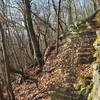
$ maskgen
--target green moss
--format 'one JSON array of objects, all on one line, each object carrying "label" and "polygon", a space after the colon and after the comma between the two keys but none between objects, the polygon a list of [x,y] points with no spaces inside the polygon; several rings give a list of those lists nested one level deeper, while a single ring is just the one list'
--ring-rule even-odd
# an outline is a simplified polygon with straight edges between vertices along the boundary
[{"label": "green moss", "polygon": [[91,98],[90,95],[91,91],[93,87],[93,83],[92,80],[87,78],[88,77],[80,76],[79,81],[79,85],[81,82],[81,88],[79,92],[80,96],[80,99],[83,100],[88,100],[88,97],[90,99],[89,100],[93,100],[91,99],[90,98]]},{"label": "green moss", "polygon": [[90,85],[89,84],[86,88],[86,92],[89,93],[90,93],[93,87],[93,82],[91,82]]},{"label": "green moss", "polygon": [[92,100],[92,93],[91,93],[88,95],[88,99],[86,100]]}]

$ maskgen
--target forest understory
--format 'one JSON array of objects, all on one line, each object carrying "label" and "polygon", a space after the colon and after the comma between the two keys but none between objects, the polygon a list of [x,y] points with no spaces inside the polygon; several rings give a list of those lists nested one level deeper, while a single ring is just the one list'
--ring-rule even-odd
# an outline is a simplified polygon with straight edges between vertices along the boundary
[{"label": "forest understory", "polygon": [[0,0],[0,100],[100,100],[100,94],[99,96],[100,90],[100,0]]},{"label": "forest understory", "polygon": [[74,47],[71,45],[75,43],[67,44],[66,42],[60,47],[60,51],[58,55],[57,55],[55,50],[51,52],[51,54],[48,58],[44,66],[43,71],[42,73],[35,73],[38,71],[34,70],[34,65],[33,68],[29,68],[25,70],[25,71],[30,78],[34,80],[26,79],[21,79],[23,78],[19,75],[16,75],[16,80],[13,82],[12,83],[13,89],[15,94],[16,100],[82,100],[78,98],[80,97],[79,94],[78,85],[81,85],[83,84],[84,82],[81,84],[81,81],[79,84],[79,80],[81,76],[88,77],[92,77],[92,69],[90,68],[90,64],[82,64],[82,65],[75,63],[77,62],[76,49],[78,49]]}]

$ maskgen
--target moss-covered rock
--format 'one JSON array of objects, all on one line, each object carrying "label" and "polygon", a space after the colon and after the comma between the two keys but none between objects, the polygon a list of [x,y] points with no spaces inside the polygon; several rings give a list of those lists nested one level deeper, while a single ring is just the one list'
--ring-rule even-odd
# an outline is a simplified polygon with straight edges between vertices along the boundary
[{"label": "moss-covered rock", "polygon": [[79,79],[78,84],[79,88],[78,89],[80,88],[79,93],[79,100],[87,100],[88,98],[88,96],[92,89],[93,85],[92,78],[90,77],[80,76]]}]

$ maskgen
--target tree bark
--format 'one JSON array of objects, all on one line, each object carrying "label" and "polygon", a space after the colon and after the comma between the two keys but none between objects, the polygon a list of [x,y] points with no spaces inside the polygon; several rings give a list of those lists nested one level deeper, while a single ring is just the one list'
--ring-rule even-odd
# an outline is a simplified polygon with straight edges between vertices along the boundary
[{"label": "tree bark", "polygon": [[58,54],[59,50],[59,48],[58,50],[59,46],[59,41],[60,29],[60,10],[61,4],[61,0],[59,0],[58,13],[58,18],[57,22],[58,20],[57,32],[57,43],[56,48]]},{"label": "tree bark", "polygon": [[34,59],[34,50],[32,45],[31,38],[27,24],[26,17],[24,13],[24,21],[27,32],[28,37],[29,47],[32,55],[33,61]]},{"label": "tree bark", "polygon": [[2,89],[1,88],[1,84],[0,86],[0,100],[5,100]]},{"label": "tree bark", "polygon": [[8,96],[9,100],[15,100],[15,97],[12,89],[10,77],[10,69],[9,71],[10,66],[9,63],[10,65],[9,59],[7,53],[5,39],[4,30],[3,30],[1,22],[0,23],[0,28],[2,40],[2,47],[4,60],[5,72],[5,77],[6,87],[8,92]]},{"label": "tree bark", "polygon": [[70,0],[68,0],[68,23],[69,25],[72,24],[73,20],[72,13],[72,6],[71,8],[72,1]]},{"label": "tree bark", "polygon": [[29,30],[30,36],[31,36],[34,47],[35,54],[37,63],[38,63],[38,64],[41,71],[44,63],[42,55],[40,51],[39,43],[38,43],[35,33],[33,26],[34,28],[32,21],[31,12],[31,8],[30,1],[28,0],[23,0],[24,2],[26,12],[27,24]]},{"label": "tree bark", "polygon": [[94,11],[98,10],[97,9],[97,7],[96,0],[92,0],[94,7]]}]

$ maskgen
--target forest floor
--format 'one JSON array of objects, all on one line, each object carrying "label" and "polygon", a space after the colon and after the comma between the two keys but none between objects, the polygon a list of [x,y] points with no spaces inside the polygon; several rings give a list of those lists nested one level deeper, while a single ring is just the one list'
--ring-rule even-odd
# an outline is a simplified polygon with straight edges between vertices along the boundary
[{"label": "forest floor", "polygon": [[12,82],[13,87],[16,98],[16,100],[74,100],[74,99],[71,98],[76,97],[76,99],[75,100],[79,100],[77,99],[77,92],[74,93],[75,90],[76,92],[76,87],[75,87],[78,82],[78,78],[82,75],[87,76],[92,76],[92,71],[89,64],[80,65],[76,63],[77,58],[76,55],[76,49],[78,48],[74,48],[71,44],[64,43],[60,48],[58,56],[57,54],[56,56],[55,49],[48,58],[44,66],[43,71],[41,74],[36,74],[36,72],[33,67],[26,70],[26,71],[32,78],[36,79],[35,81],[29,80],[28,79],[22,82],[21,81],[21,76],[19,75],[16,76],[16,81]]}]

